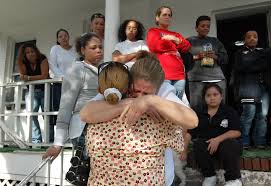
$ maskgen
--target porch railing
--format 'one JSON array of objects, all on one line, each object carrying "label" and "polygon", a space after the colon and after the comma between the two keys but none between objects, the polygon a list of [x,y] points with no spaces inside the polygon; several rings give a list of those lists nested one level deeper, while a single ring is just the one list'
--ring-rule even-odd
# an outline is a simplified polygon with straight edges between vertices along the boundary
[{"label": "porch railing", "polygon": [[[30,146],[49,146],[49,127],[50,123],[49,117],[58,114],[58,111],[50,111],[51,105],[51,88],[52,84],[56,83],[60,83],[63,81],[60,79],[48,79],[42,80],[25,82],[21,82],[7,83],[0,86],[0,146],[7,145],[11,144],[7,137],[8,137],[16,144],[21,148],[27,148]],[[43,120],[44,136],[42,137],[43,141],[41,144],[32,144],[32,123],[31,121],[33,116],[42,116]],[[35,178],[37,173],[48,163],[48,176],[47,185],[50,185],[50,167],[52,160],[52,156],[40,162],[22,181],[21,181],[19,185],[26,185],[33,178],[31,182],[35,183]],[[42,111],[34,112],[32,107],[33,103],[34,90],[34,86],[44,84],[44,110]],[[9,117],[14,117],[14,126],[22,126],[21,118],[26,116],[27,131],[28,135],[24,137],[29,139],[24,141],[23,138],[8,126],[9,124],[5,119]],[[30,101],[29,105],[31,109],[27,110],[25,106],[24,92],[27,88],[25,87],[28,86],[28,92],[30,99],[26,101]],[[61,158],[60,185],[63,185],[63,161],[64,155],[62,149],[60,157]],[[14,94],[10,94],[10,89],[13,89]],[[64,146],[72,147],[68,144]],[[72,151],[74,154],[74,149]]]},{"label": "porch railing", "polygon": [[[50,93],[51,87],[53,83],[60,83],[63,81],[60,79],[47,79],[45,80],[31,81],[25,82],[21,82],[7,83],[0,86],[0,120],[4,122],[6,118],[10,117],[14,117],[14,126],[23,128],[22,123],[20,118],[26,117],[27,131],[24,132],[29,135],[24,136],[29,140],[25,141],[33,145],[32,142],[32,126],[31,121],[33,116],[43,116],[43,124],[44,132],[43,141],[41,145],[49,144],[49,117],[53,115],[57,115],[59,113],[56,111],[50,111],[50,97],[51,97]],[[44,111],[38,112],[33,112],[33,105],[34,87],[40,84],[44,84]],[[30,101],[29,105],[30,107],[29,111],[25,108],[24,93],[26,89],[26,86],[28,86],[29,98],[30,96],[29,102]],[[0,145],[2,144],[8,143],[6,134],[0,128]],[[14,92],[13,96],[11,94]]]}]

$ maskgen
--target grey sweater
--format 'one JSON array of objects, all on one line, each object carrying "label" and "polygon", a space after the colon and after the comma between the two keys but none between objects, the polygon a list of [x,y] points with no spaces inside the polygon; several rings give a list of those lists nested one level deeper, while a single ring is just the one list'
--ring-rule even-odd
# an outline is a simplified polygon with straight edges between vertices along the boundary
[{"label": "grey sweater", "polygon": [[191,55],[196,55],[201,51],[203,51],[203,45],[208,44],[206,43],[211,43],[213,49],[218,57],[218,59],[215,63],[213,67],[202,67],[201,65],[201,61],[194,61],[193,67],[188,73],[188,80],[191,81],[201,81],[220,80],[224,80],[225,78],[220,66],[220,65],[224,65],[228,63],[228,58],[227,53],[223,45],[218,39],[214,37],[210,37],[200,38],[196,36],[193,36],[188,38],[188,40],[191,44],[192,46],[190,50]]},{"label": "grey sweater", "polygon": [[[75,63],[65,76],[62,83],[62,93],[60,103],[59,112],[57,117],[56,128],[56,133],[55,137],[54,144],[59,146],[63,146],[66,141],[69,137],[72,138],[78,137],[81,135],[84,125],[79,119],[79,112],[84,105],[91,99],[97,95],[98,80],[97,77],[97,68],[86,63],[82,61]],[[72,118],[76,115],[76,119]],[[72,119],[75,121],[71,122],[71,120]]]}]

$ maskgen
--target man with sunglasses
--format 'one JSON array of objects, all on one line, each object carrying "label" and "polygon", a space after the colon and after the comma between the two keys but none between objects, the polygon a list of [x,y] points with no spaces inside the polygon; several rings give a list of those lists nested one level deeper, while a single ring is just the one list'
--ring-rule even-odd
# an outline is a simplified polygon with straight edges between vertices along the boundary
[{"label": "man with sunglasses", "polygon": [[103,40],[104,40],[104,36],[105,20],[105,16],[103,14],[99,13],[96,13],[92,15],[90,19],[89,30],[90,31],[95,33]]}]

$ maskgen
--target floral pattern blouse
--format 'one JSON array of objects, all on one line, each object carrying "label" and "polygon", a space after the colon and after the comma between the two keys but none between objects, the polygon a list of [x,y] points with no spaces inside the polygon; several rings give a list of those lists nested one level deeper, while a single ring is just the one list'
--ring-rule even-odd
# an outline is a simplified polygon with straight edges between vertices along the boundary
[{"label": "floral pattern blouse", "polygon": [[90,157],[91,164],[91,168],[88,185],[106,185],[128,186],[132,185],[137,186],[141,185],[152,186],[159,186],[165,185],[164,170],[164,152],[166,147],[170,147],[179,152],[183,150],[183,143],[182,128],[166,120],[163,122],[155,123],[150,117],[145,114],[133,125],[126,124],[118,118],[111,120],[111,121],[88,125],[87,129],[86,140],[87,150]]}]

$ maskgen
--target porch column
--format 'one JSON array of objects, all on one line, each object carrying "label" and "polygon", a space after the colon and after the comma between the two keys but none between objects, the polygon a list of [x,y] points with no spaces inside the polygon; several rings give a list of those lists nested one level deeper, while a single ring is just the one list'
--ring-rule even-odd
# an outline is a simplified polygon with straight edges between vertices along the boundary
[{"label": "porch column", "polygon": [[104,46],[104,61],[108,61],[112,60],[112,53],[115,45],[118,41],[117,37],[120,20],[120,0],[106,0],[105,3],[105,27]]}]

